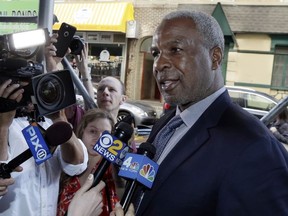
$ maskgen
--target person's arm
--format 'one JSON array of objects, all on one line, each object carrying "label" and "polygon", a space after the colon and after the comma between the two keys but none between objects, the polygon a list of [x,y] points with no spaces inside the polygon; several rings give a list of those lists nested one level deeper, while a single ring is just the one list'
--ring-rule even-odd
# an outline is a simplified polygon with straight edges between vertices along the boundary
[{"label": "person's arm", "polygon": [[77,191],[70,204],[68,208],[68,212],[67,216],[77,216],[81,215],[86,216],[96,216],[100,215],[103,210],[103,204],[102,200],[103,198],[101,192],[104,187],[105,187],[105,183],[102,181],[96,186],[91,188],[90,190],[88,189],[92,186],[93,180],[93,174],[90,174],[87,179],[83,186]]},{"label": "person's arm", "polygon": [[45,55],[46,71],[49,72],[57,71],[58,69],[58,65],[62,60],[62,58],[58,57],[56,57],[56,50],[57,50],[55,46],[54,45],[57,41],[58,34],[53,34],[50,38],[50,43],[45,48]]},{"label": "person's arm", "polygon": [[[84,153],[83,148],[80,142],[80,141],[73,132],[72,136],[69,141],[61,145],[61,149],[62,159],[67,163],[77,165],[75,164],[80,164],[84,162]],[[56,113],[52,114],[48,116],[47,117],[51,119],[53,122],[54,123],[61,121],[68,122],[68,121],[65,114],[65,110],[63,109]]]},{"label": "person's arm", "polygon": [[[81,52],[81,56],[75,56],[77,64],[77,66],[81,75],[81,79],[83,83],[83,84],[91,98],[94,99],[94,94],[92,80],[90,68],[88,66],[88,43],[85,43],[85,44],[82,51]],[[87,110],[87,105],[86,108]]]},{"label": "person's arm", "polygon": [[[15,110],[7,111],[0,112],[0,161],[6,161],[8,158],[8,131],[11,124],[16,113],[16,108],[15,106]],[[19,84],[13,84],[11,85],[12,80],[10,79],[3,82],[4,83],[0,85],[0,96],[2,99],[6,99],[15,100],[16,102],[20,102],[23,96],[24,89],[20,89],[15,92],[14,91],[18,88],[19,88]],[[13,94],[10,93],[14,92]]]},{"label": "person's arm", "polygon": [[[61,150],[62,158],[66,163],[73,164],[79,164],[84,162],[84,154],[82,146],[80,142],[74,133],[73,134],[71,138],[68,142],[61,145]],[[62,58],[56,57],[56,49],[54,45],[53,45],[57,40],[57,34],[53,34],[53,35],[50,39],[50,45],[45,47],[45,52],[46,66],[47,72],[51,72],[57,70],[57,65],[61,62]],[[49,118],[55,123],[59,121],[63,121],[68,122],[68,121],[65,114],[65,110],[64,109],[58,112],[47,116]],[[69,50],[66,51],[69,52]]]},{"label": "person's arm", "polygon": [[273,127],[270,128],[270,130],[277,139],[281,142],[286,144],[288,143],[288,139],[287,136],[285,136],[282,134],[280,132],[277,128],[273,126]]}]

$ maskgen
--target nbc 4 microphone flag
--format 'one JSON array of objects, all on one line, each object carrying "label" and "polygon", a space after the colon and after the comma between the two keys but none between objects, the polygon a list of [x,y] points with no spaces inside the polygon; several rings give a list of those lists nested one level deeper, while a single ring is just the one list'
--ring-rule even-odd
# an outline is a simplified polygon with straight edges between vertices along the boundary
[{"label": "nbc 4 microphone flag", "polygon": [[154,182],[159,165],[150,159],[146,156],[137,154],[127,153],[123,163],[118,174],[120,176],[126,178],[135,180],[145,186],[149,188],[152,188],[153,182]]}]

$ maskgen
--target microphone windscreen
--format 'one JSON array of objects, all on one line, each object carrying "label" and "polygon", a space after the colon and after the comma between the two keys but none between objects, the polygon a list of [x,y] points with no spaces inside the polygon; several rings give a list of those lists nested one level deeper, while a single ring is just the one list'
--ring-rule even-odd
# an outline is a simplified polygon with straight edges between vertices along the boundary
[{"label": "microphone windscreen", "polygon": [[150,143],[146,142],[145,142],[141,143],[141,144],[137,150],[137,154],[144,155],[145,153],[147,157],[151,159],[153,159],[155,154],[156,154],[156,147]]},{"label": "microphone windscreen", "polygon": [[72,136],[73,132],[72,128],[69,123],[62,121],[60,121],[53,124],[49,127],[47,129],[45,133],[45,139],[51,147],[52,146],[56,146],[64,143],[68,141]]},{"label": "microphone windscreen", "polygon": [[115,136],[122,141],[126,143],[127,143],[132,136],[134,132],[134,130],[132,126],[125,122],[118,122],[120,123],[116,126],[114,136]]}]

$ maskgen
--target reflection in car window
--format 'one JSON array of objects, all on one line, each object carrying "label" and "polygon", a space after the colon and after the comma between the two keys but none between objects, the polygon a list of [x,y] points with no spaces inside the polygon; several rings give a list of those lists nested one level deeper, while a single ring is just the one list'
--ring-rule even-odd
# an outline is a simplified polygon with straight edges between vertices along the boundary
[{"label": "reflection in car window", "polygon": [[262,110],[268,111],[275,106],[275,103],[274,103],[268,99],[263,97],[264,96],[253,94],[246,94],[247,102],[247,108],[257,109]]},{"label": "reflection in car window", "polygon": [[233,102],[239,105],[243,108],[245,108],[245,100],[243,96],[244,95],[239,92],[231,91],[229,91],[229,94]]}]

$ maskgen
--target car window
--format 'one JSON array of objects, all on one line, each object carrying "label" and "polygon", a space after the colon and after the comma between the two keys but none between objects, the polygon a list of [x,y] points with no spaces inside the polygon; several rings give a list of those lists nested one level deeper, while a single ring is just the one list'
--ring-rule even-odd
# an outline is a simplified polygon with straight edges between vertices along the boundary
[{"label": "car window", "polygon": [[257,95],[252,93],[245,93],[245,97],[247,101],[246,109],[247,108],[256,109],[261,110],[268,111],[274,107],[275,105],[275,103],[270,100],[271,99],[266,98],[261,95]]},{"label": "car window", "polygon": [[245,108],[245,99],[243,93],[235,91],[228,91],[231,99],[232,99],[233,102],[239,105],[243,108]]}]

